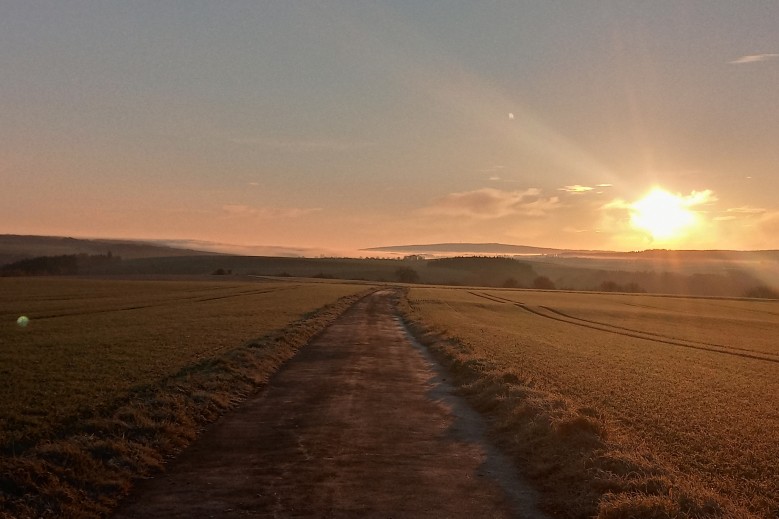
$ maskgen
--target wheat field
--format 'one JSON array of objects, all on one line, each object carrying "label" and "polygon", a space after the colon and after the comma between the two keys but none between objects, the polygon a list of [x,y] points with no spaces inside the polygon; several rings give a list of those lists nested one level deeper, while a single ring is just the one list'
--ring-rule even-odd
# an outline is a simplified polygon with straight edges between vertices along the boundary
[{"label": "wheat field", "polygon": [[[363,286],[332,283],[268,283],[185,281],[119,281],[7,278],[0,281],[0,389],[5,397],[0,402],[0,445],[26,444],[48,434],[80,412],[106,404],[132,388],[152,384],[186,367],[234,348],[276,329],[281,329],[301,316],[341,297],[359,292]],[[23,314],[31,320],[25,328],[18,327],[16,319]]]},{"label": "wheat field", "polygon": [[482,410],[495,415],[498,434],[544,492],[545,507],[563,517],[593,516],[606,517],[776,517],[779,512],[779,352],[779,302],[771,301],[677,298],[654,296],[502,290],[414,288],[409,291],[408,318],[435,336],[447,339],[432,345],[459,375],[464,389]]},{"label": "wheat field", "polygon": [[194,440],[200,430],[262,386],[284,362],[372,287],[334,282],[262,282],[243,279],[172,281],[0,278],[0,458],[0,519],[51,517],[92,518],[107,516],[135,478],[145,477],[162,469],[166,460]]}]

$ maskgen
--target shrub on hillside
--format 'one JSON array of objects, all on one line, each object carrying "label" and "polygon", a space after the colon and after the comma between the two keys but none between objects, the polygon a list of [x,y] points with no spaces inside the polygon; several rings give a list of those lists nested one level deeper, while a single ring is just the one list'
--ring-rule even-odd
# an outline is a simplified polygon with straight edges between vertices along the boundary
[{"label": "shrub on hillside", "polygon": [[550,290],[556,290],[556,285],[552,280],[546,276],[539,276],[534,279],[533,284],[533,288],[537,289]]},{"label": "shrub on hillside", "polygon": [[407,267],[399,267],[395,272],[395,276],[397,280],[403,283],[416,283],[420,280],[419,275],[413,268]]},{"label": "shrub on hillside", "polygon": [[510,277],[506,279],[502,285],[503,288],[519,288],[520,286],[519,282],[514,278]]},{"label": "shrub on hillside", "polygon": [[753,298],[772,299],[779,299],[779,293],[773,289],[765,285],[760,285],[762,286],[757,286],[746,291],[744,294],[745,297]]}]

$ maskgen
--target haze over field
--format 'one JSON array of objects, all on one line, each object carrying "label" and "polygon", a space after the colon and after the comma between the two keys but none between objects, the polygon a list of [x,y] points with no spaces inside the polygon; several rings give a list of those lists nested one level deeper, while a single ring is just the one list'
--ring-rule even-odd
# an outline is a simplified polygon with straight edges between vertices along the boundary
[{"label": "haze over field", "polygon": [[714,1],[561,3],[313,2],[237,2],[96,3],[77,0],[70,2],[6,2],[0,5],[0,105],[4,117],[0,130],[0,233],[228,243],[241,247],[278,246],[290,250],[351,250],[412,243],[509,243],[569,249],[631,250],[652,248],[779,249],[779,205],[774,190],[779,166],[779,100],[779,42],[776,37],[779,3]]}]

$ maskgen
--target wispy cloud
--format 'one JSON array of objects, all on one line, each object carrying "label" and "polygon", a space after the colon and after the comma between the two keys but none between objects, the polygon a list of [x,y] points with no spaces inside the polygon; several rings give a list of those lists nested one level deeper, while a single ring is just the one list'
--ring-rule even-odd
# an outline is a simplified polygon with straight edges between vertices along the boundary
[{"label": "wispy cloud", "polygon": [[505,169],[505,166],[501,165],[494,165],[489,167],[488,167],[478,170],[478,172],[483,173],[495,173],[500,171],[501,170]]},{"label": "wispy cloud", "polygon": [[597,184],[596,187],[602,188],[607,187],[611,187],[614,185],[610,183],[600,183],[602,184]]},{"label": "wispy cloud", "polygon": [[692,207],[716,202],[719,200],[712,190],[707,189],[702,191],[692,191],[690,195],[681,197],[683,206]]},{"label": "wispy cloud", "polygon": [[536,216],[543,216],[558,206],[560,200],[556,197],[542,197],[540,189],[532,188],[521,191],[505,191],[492,188],[485,188],[472,191],[452,193],[434,200],[432,205],[422,210],[425,214],[451,216],[466,216],[481,219],[491,219],[513,215]]},{"label": "wispy cloud", "polygon": [[728,208],[725,213],[714,218],[715,221],[730,221],[744,219],[749,219],[761,217],[767,213],[767,209],[749,206],[740,206],[742,207]]},{"label": "wispy cloud", "polygon": [[258,137],[240,137],[229,139],[232,143],[256,146],[274,149],[282,151],[303,152],[315,152],[320,151],[341,152],[364,148],[371,146],[375,143],[365,141],[326,139],[294,139]]},{"label": "wispy cloud", "polygon": [[771,60],[779,58],[779,53],[763,53],[765,54],[745,55],[740,57],[728,63],[732,64],[742,64],[759,62]]},{"label": "wispy cloud", "polygon": [[320,208],[299,208],[259,207],[259,208],[238,204],[229,204],[221,207],[224,214],[231,217],[252,217],[268,219],[297,218],[323,210]]},{"label": "wispy cloud", "polygon": [[727,209],[726,212],[739,214],[746,215],[756,215],[765,213],[767,211],[765,208],[761,208],[749,206],[740,206],[742,207],[731,208]]},{"label": "wispy cloud", "polygon": [[568,193],[579,194],[588,192],[593,190],[593,187],[586,186],[575,184],[577,185],[570,185],[557,189]]}]

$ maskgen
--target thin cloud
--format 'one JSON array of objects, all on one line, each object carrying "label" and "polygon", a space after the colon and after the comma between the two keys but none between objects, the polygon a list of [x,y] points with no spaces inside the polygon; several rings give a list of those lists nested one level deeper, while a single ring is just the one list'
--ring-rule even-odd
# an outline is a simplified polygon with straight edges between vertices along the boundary
[{"label": "thin cloud", "polygon": [[263,207],[257,208],[245,205],[235,204],[222,205],[223,212],[229,217],[253,217],[267,219],[297,218],[311,214],[323,210],[320,208],[295,208]]},{"label": "thin cloud", "polygon": [[701,191],[692,191],[690,195],[681,197],[683,206],[692,207],[716,202],[720,199],[709,189]]},{"label": "thin cloud", "polygon": [[610,183],[603,183],[601,184],[597,184],[596,187],[602,188],[607,187],[611,187],[614,185]]},{"label": "thin cloud", "polygon": [[501,165],[495,165],[482,169],[478,170],[478,172],[483,173],[495,173],[500,171],[501,170],[505,169],[505,166]]},{"label": "thin cloud", "polygon": [[603,205],[601,208],[605,210],[616,209],[630,209],[634,206],[632,204],[623,200],[624,199],[617,198]]},{"label": "thin cloud", "polygon": [[728,221],[758,218],[762,217],[768,213],[767,209],[749,206],[740,206],[742,207],[728,208],[725,212],[726,214],[714,217],[714,221]]},{"label": "thin cloud", "polygon": [[741,64],[761,62],[775,59],[779,57],[779,53],[763,53],[765,54],[745,55],[740,57],[735,60],[728,62],[731,64]]},{"label": "thin cloud", "polygon": [[731,213],[735,213],[743,215],[753,215],[762,214],[768,211],[764,208],[760,208],[749,206],[741,206],[743,207],[730,208],[725,211]]},{"label": "thin cloud", "polygon": [[585,193],[593,190],[593,187],[586,186],[575,184],[577,185],[571,185],[560,188],[557,190],[563,191],[568,193],[577,194]]},{"label": "thin cloud", "polygon": [[555,209],[559,203],[558,197],[542,197],[540,189],[532,188],[522,191],[505,191],[492,188],[484,188],[472,191],[452,193],[434,200],[432,205],[422,210],[424,214],[450,216],[464,216],[481,219],[491,219],[514,215],[532,216],[537,217],[546,215],[550,211]]}]

